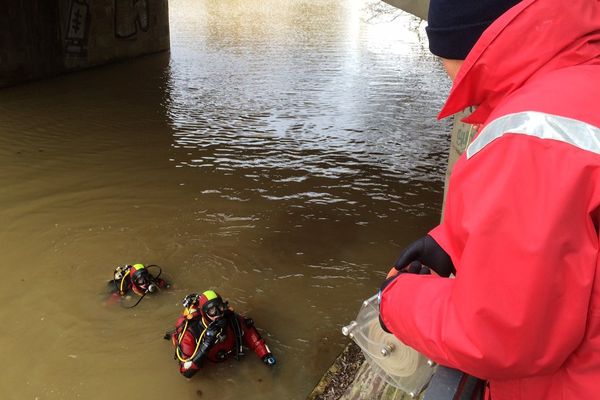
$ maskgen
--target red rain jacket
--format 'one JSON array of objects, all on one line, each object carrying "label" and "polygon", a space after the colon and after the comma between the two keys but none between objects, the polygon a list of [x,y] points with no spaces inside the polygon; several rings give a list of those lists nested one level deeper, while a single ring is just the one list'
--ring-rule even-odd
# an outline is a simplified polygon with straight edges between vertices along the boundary
[{"label": "red rain jacket", "polygon": [[476,138],[456,164],[451,176],[443,222],[429,233],[451,257],[457,271],[455,280],[421,275],[402,274],[383,291],[380,309],[383,322],[399,339],[439,363],[489,380],[492,400],[600,399],[600,269],[599,248],[600,206],[600,0],[525,0],[513,7],[486,30],[463,64],[439,118],[443,118],[474,104],[478,109],[465,121],[480,125]]}]

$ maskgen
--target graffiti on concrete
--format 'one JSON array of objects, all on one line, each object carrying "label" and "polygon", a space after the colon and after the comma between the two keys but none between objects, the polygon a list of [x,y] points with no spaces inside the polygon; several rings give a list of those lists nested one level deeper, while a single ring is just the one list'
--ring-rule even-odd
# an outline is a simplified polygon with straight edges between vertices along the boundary
[{"label": "graffiti on concrete", "polygon": [[90,17],[89,6],[86,0],[72,0],[70,8],[68,22],[66,38],[66,46],[65,50],[67,54],[83,57],[87,56],[88,34],[89,33]]},{"label": "graffiti on concrete", "polygon": [[149,15],[148,0],[115,0],[115,35],[117,38],[126,39],[135,38],[139,31],[147,32],[149,28]]}]

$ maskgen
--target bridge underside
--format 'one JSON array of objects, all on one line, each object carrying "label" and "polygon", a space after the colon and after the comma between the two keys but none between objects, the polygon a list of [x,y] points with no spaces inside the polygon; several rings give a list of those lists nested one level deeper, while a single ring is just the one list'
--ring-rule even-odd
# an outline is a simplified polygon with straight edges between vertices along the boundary
[{"label": "bridge underside", "polygon": [[102,64],[112,61],[169,49],[168,0],[144,0],[130,1],[108,0],[77,0],[35,1],[7,0],[0,3],[0,26],[4,33],[0,37],[0,87]]},{"label": "bridge underside", "polygon": [[422,19],[426,20],[427,18],[429,4],[429,0],[383,0],[384,2],[393,6],[416,16]]}]

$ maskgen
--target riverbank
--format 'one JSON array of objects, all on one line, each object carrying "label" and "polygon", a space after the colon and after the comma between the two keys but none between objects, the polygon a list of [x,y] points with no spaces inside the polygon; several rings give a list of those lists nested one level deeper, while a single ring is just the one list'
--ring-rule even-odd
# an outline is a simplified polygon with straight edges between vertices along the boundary
[{"label": "riverbank", "polygon": [[374,374],[371,370],[370,365],[366,362],[361,350],[354,342],[349,342],[345,349],[339,355],[307,398],[307,400],[414,400],[411,396],[385,383],[382,378]]}]

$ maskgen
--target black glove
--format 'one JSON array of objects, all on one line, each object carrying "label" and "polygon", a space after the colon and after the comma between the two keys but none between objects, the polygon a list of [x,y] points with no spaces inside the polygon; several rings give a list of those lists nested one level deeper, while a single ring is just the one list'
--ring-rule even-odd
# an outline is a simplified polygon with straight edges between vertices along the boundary
[{"label": "black glove", "polygon": [[216,342],[218,338],[218,336],[226,325],[226,320],[224,318],[214,321],[207,327],[205,332],[202,338],[202,341],[199,347],[196,356],[192,360],[196,365],[200,365],[201,360],[210,349]]},{"label": "black glove", "polygon": [[[381,300],[381,295],[383,291],[388,285],[402,274],[407,273],[423,275],[428,275],[431,273],[429,269],[421,264],[421,262],[417,261],[412,261],[407,268],[400,270],[399,273],[385,280],[382,284],[379,290],[378,295],[379,303]],[[381,314],[379,314],[379,321],[380,325],[384,331],[388,333],[392,333],[384,324],[381,318]]]},{"label": "black glove", "polygon": [[214,336],[205,335],[200,345],[197,353],[192,360],[192,361],[196,366],[200,366],[201,362],[204,357],[208,352],[208,351],[213,345],[216,341],[216,337]]},{"label": "black glove", "polygon": [[276,360],[273,354],[271,353],[267,353],[264,357],[263,355],[262,361],[268,366],[273,366],[276,364]]},{"label": "black glove", "polygon": [[399,270],[397,274],[385,280],[380,287],[379,291],[380,293],[394,280],[399,276],[404,273],[416,274],[421,275],[427,275],[431,274],[430,269],[422,265],[420,261],[413,261],[405,268]]},{"label": "black glove", "polygon": [[431,236],[427,235],[414,242],[404,249],[394,266],[397,270],[401,270],[407,266],[413,261],[418,261],[433,270],[441,276],[446,277],[455,272],[455,268],[450,257]]},{"label": "black glove", "polygon": [[207,334],[209,330],[210,331],[217,333],[219,333],[227,327],[227,319],[222,317],[221,318],[214,320],[216,321],[211,322],[207,328]]}]

